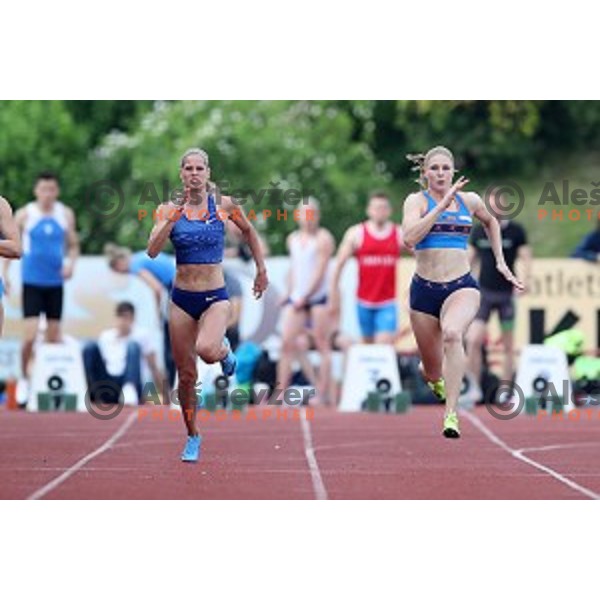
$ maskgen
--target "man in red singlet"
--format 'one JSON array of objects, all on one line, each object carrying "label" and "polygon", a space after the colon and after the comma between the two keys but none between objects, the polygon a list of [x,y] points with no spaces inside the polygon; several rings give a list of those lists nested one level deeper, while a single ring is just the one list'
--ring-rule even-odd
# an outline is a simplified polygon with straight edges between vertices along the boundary
[{"label": "man in red singlet", "polygon": [[402,249],[402,236],[400,227],[390,220],[392,211],[390,201],[386,194],[377,191],[369,197],[367,212],[368,219],[364,222],[350,227],[345,234],[337,255],[336,264],[331,283],[330,302],[330,309],[334,316],[339,315],[340,305],[339,283],[342,271],[349,258],[355,256],[359,264],[357,299],[358,317],[363,343],[393,343],[397,328],[396,279],[396,267],[398,258]]}]

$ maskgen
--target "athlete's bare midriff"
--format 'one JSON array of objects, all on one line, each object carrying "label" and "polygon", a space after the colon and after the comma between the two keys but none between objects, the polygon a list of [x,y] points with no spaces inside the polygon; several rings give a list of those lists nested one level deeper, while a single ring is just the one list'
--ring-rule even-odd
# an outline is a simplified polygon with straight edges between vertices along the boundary
[{"label": "athlete's bare midriff", "polygon": [[416,273],[421,277],[430,281],[441,283],[454,280],[470,272],[470,266],[468,258],[468,253],[464,250],[456,248],[432,248],[428,249],[419,250],[415,252],[416,262]]},{"label": "athlete's bare midriff", "polygon": [[220,264],[186,264],[177,266],[176,275],[174,286],[177,288],[188,291],[207,291],[220,288],[225,286],[222,265]]}]

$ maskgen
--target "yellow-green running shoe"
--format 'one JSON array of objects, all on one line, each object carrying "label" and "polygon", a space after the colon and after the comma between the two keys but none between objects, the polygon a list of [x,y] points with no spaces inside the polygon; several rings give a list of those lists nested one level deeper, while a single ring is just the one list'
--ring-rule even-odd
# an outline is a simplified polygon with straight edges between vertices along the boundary
[{"label": "yellow-green running shoe", "polygon": [[449,438],[460,438],[460,433],[458,417],[457,413],[453,411],[447,414],[444,419],[443,429],[443,433],[444,437]]},{"label": "yellow-green running shoe", "polygon": [[431,381],[426,378],[424,370],[422,363],[419,363],[419,370],[422,376],[433,393],[437,397],[440,402],[445,403],[446,399],[445,382],[443,378],[441,378],[436,381]]}]

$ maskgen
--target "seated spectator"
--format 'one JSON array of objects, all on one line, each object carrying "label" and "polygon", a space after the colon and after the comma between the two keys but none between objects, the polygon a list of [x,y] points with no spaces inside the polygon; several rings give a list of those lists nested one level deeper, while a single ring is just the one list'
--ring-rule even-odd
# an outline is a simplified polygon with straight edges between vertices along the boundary
[{"label": "seated spectator", "polygon": [[600,258],[600,222],[599,220],[595,231],[589,233],[584,237],[571,255],[571,258],[580,258],[592,262],[598,262]]},{"label": "seated spectator", "polygon": [[[134,327],[135,307],[129,302],[120,302],[116,308],[116,320],[114,328],[102,332],[97,342],[91,342],[86,345],[83,352],[83,359],[90,396],[92,401],[117,402],[122,391],[126,404],[137,404],[142,396],[142,359],[146,363],[152,374],[157,392],[162,393],[165,382],[164,376],[157,364],[157,353],[149,333],[141,328]],[[93,391],[95,387],[98,393],[95,398]]]}]

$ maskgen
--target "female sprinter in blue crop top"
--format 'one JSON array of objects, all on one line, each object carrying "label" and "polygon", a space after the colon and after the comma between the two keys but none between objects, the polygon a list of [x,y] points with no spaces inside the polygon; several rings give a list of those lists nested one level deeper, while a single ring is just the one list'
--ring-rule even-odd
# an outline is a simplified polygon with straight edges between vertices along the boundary
[{"label": "female sprinter in blue crop top", "polygon": [[225,234],[225,219],[231,219],[241,231],[253,255],[257,269],[253,290],[256,298],[260,298],[268,286],[268,282],[262,250],[256,232],[241,209],[228,197],[221,197],[218,204],[211,190],[208,154],[201,149],[190,149],[182,156],[180,167],[180,176],[186,191],[183,204],[167,203],[158,211],[156,223],[150,235],[147,252],[153,258],[159,254],[168,239],[172,242],[176,257],[176,274],[171,297],[169,324],[173,355],[179,376],[178,395],[188,436],[181,459],[185,462],[195,462],[199,459],[201,439],[196,428],[196,355],[200,356],[206,363],[221,362],[224,374],[230,377],[235,369],[235,359],[225,335],[230,306],[224,282],[222,265]]},{"label": "female sprinter in blue crop top", "polygon": [[498,222],[487,210],[481,198],[474,192],[459,192],[469,181],[461,176],[453,185],[454,161],[452,153],[444,147],[435,147],[424,155],[407,157],[418,163],[422,191],[409,195],[404,204],[403,232],[405,242],[415,248],[416,270],[410,289],[410,310],[411,324],[421,356],[421,370],[430,387],[439,399],[446,402],[443,429],[443,436],[450,438],[461,437],[456,409],[462,381],[466,367],[463,338],[479,307],[480,295],[478,284],[471,276],[467,250],[467,244],[472,225],[472,215],[478,218],[484,226],[495,256],[497,270],[519,290],[523,287],[506,265],[502,251],[501,231]]}]

